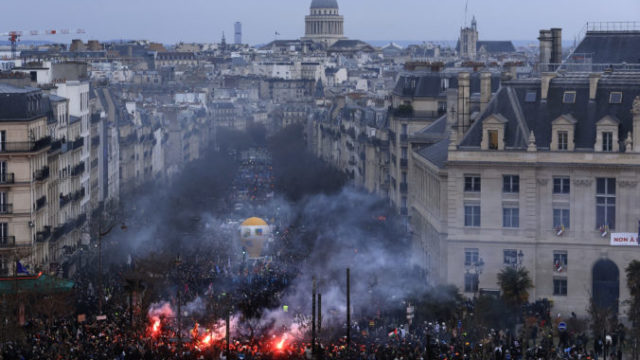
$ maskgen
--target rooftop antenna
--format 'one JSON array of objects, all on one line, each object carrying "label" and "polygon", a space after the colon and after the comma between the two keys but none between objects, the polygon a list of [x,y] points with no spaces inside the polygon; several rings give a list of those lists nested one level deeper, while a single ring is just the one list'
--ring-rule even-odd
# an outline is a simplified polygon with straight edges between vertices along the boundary
[{"label": "rooftop antenna", "polygon": [[468,27],[467,19],[468,17],[468,6],[469,0],[466,0],[465,4],[464,21],[464,27]]}]

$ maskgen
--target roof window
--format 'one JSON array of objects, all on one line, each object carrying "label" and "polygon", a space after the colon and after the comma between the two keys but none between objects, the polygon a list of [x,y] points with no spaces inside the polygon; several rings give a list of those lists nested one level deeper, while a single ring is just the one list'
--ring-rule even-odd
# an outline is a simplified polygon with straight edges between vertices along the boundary
[{"label": "roof window", "polygon": [[576,99],[576,92],[574,91],[565,91],[563,97],[563,103],[566,104],[574,104]]},{"label": "roof window", "polygon": [[621,104],[622,102],[623,96],[622,92],[611,92],[610,94],[609,103],[612,104]]},{"label": "roof window", "polygon": [[525,97],[525,102],[528,103],[532,103],[536,102],[537,98],[537,92],[534,90],[528,90]]}]

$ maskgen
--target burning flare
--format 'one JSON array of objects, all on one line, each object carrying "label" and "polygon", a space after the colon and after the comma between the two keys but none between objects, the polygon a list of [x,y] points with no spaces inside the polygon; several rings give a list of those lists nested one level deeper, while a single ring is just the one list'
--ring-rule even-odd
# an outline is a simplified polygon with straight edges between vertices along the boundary
[{"label": "burning flare", "polygon": [[288,334],[284,334],[280,342],[278,342],[276,346],[278,350],[282,350],[285,342],[287,340]]}]

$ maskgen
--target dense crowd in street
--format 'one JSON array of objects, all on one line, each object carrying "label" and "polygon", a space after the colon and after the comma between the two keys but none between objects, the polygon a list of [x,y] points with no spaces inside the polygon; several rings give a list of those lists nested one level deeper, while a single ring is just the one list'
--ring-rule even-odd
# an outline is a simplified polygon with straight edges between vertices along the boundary
[{"label": "dense crowd in street", "polygon": [[[351,336],[347,345],[346,326],[326,326],[318,334],[317,346],[312,351],[308,319],[302,331],[288,337],[292,329],[271,328],[259,329],[251,327],[249,319],[257,317],[262,310],[282,307],[282,294],[299,273],[300,260],[283,252],[280,256],[276,253],[258,261],[206,257],[198,253],[184,253],[181,262],[170,264],[159,274],[147,277],[168,284],[162,295],[174,313],[179,304],[186,308],[200,299],[204,301],[204,314],[194,310],[181,318],[175,314],[159,318],[158,323],[153,323],[142,306],[141,296],[128,287],[126,279],[142,265],[143,259],[109,265],[103,276],[99,277],[93,261],[74,275],[73,315],[53,319],[42,317],[27,319],[22,329],[23,336],[2,343],[0,359],[92,359],[96,360],[161,359],[310,359],[314,357],[328,359],[492,359],[499,360],[522,359],[600,359],[606,354],[620,358],[624,335],[618,332],[602,338],[588,339],[584,333],[564,332],[558,337],[550,317],[548,302],[530,304],[522,313],[536,320],[529,333],[514,334],[509,331],[474,327],[456,317],[410,324],[404,316],[382,312],[375,317],[357,318],[349,325]],[[250,155],[243,154],[229,204],[243,203],[249,206],[263,202],[273,193],[273,179],[270,162],[263,152],[253,150]],[[297,229],[275,227],[275,243],[287,244]],[[225,338],[224,314],[236,315],[228,354]],[[473,313],[474,302],[470,300],[460,305],[466,312]],[[290,309],[291,316],[301,315],[301,309]],[[214,324],[207,330],[206,324]]]}]

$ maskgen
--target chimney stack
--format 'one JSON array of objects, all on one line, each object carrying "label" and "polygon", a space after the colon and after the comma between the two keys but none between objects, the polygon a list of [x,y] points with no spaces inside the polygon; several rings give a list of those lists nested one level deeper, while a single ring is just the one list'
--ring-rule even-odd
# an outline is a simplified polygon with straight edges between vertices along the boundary
[{"label": "chimney stack", "polygon": [[481,78],[480,91],[481,89],[480,104],[480,113],[484,112],[487,106],[491,99],[492,93],[492,76],[491,72],[482,72],[480,76]]},{"label": "chimney stack", "polygon": [[591,101],[595,101],[596,97],[598,84],[603,74],[599,73],[591,73],[589,76],[589,88],[590,86],[589,95],[589,100]]},{"label": "chimney stack", "polygon": [[458,74],[458,104],[457,108],[458,122],[458,138],[462,139],[464,135],[467,131],[470,125],[470,72],[462,72]]},{"label": "chimney stack", "polygon": [[543,72],[541,75],[541,101],[546,102],[548,96],[548,92],[551,80],[556,77],[556,73],[552,72]]},{"label": "chimney stack", "polygon": [[553,43],[552,34],[550,30],[540,30],[539,43],[540,59],[539,57],[540,68],[540,72],[548,71],[550,67],[549,65],[552,59],[552,53]]},{"label": "chimney stack", "polygon": [[552,46],[551,59],[551,63],[558,65],[562,63],[562,28],[551,28],[552,40]]}]

